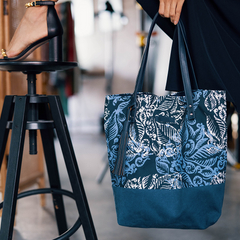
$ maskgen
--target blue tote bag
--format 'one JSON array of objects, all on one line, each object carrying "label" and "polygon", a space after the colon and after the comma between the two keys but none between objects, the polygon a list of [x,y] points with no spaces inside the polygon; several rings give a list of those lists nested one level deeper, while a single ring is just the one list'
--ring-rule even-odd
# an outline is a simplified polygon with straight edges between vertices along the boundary
[{"label": "blue tote bag", "polygon": [[223,202],[226,172],[227,155],[226,148],[227,144],[226,121],[226,95],[224,90],[192,90],[189,74],[188,65],[193,69],[187,45],[183,24],[180,20],[177,28],[180,64],[184,91],[170,95],[162,96],[142,92],[143,83],[149,48],[150,37],[156,21],[159,16],[158,13],[153,20],[149,33],[146,46],[141,65],[137,78],[134,93],[130,94],[108,95],[105,102],[104,122],[112,184],[115,201],[118,223],[123,226],[147,228],[170,228],[193,229],[204,229],[215,223],[220,217]]}]

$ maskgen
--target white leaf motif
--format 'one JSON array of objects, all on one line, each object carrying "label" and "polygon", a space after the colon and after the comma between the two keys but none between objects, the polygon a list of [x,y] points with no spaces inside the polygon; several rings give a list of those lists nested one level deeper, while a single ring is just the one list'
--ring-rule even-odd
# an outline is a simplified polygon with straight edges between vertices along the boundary
[{"label": "white leaf motif", "polygon": [[173,126],[156,122],[157,124],[157,133],[158,141],[159,141],[163,144],[165,144],[169,142],[169,138],[170,139],[176,142],[180,142],[181,140],[179,132]]},{"label": "white leaf motif", "polygon": [[163,100],[160,105],[159,104],[158,110],[162,111],[166,111],[168,110],[173,106],[175,98],[168,96],[165,97],[167,98],[163,98]]},{"label": "white leaf motif", "polygon": [[211,90],[211,92],[206,98],[204,103],[206,107],[210,112],[214,110],[215,109],[217,105],[217,101],[214,96],[213,92]]},{"label": "white leaf motif", "polygon": [[220,140],[220,130],[219,126],[214,118],[212,118],[208,115],[206,118],[207,126],[210,133],[219,140]]},{"label": "white leaf motif", "polygon": [[151,175],[147,175],[149,176],[143,177],[142,182],[142,187],[143,189],[147,188],[148,182],[148,180],[150,176]]}]

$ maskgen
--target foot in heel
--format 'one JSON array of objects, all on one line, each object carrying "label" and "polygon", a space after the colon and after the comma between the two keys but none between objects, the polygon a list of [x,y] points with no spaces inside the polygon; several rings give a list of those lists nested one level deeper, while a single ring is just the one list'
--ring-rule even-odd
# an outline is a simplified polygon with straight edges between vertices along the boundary
[{"label": "foot in heel", "polygon": [[[35,1],[37,2],[27,3],[29,4],[28,8],[17,29],[7,49],[8,50],[2,49],[2,56],[0,55],[0,61],[18,61],[23,60],[34,50],[38,47],[55,37],[62,35],[63,32],[62,27],[54,7],[55,1]],[[39,5],[41,7],[35,7]]]}]

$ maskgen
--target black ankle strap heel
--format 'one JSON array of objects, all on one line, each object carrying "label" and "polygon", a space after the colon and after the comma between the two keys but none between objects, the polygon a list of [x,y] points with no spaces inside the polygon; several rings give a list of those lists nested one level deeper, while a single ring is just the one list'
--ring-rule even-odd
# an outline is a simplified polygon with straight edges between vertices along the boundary
[{"label": "black ankle strap heel", "polygon": [[[59,62],[62,61],[62,39],[63,29],[61,23],[59,19],[56,11],[54,7],[55,4],[55,2],[50,2],[53,3],[54,3],[54,5],[47,5],[49,6],[48,9],[47,21],[48,27],[48,35],[50,40],[49,45],[49,61],[55,61]],[[48,3],[49,3],[49,1],[44,1]]]},{"label": "black ankle strap heel", "polygon": [[23,60],[32,52],[37,48],[49,41],[50,41],[49,48],[49,61],[54,61],[61,62],[62,60],[62,39],[63,29],[54,6],[55,6],[55,2],[51,1],[33,1],[35,2],[30,2],[25,4],[26,8],[33,7],[48,6],[47,17],[47,22],[48,34],[46,37],[42,38],[31,44],[17,56],[12,58],[8,58],[7,54],[5,49],[2,49],[2,55],[4,59],[0,61],[19,61]]},{"label": "black ankle strap heel", "polygon": [[60,36],[57,36],[53,38],[49,41],[49,61],[60,62],[62,62],[62,35],[58,35]]}]

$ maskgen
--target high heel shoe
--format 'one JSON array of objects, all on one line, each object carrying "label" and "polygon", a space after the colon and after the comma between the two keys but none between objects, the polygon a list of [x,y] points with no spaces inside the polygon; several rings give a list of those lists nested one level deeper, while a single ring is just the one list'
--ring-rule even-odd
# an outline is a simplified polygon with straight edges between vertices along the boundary
[{"label": "high heel shoe", "polygon": [[61,50],[62,43],[62,39],[63,29],[61,23],[59,19],[56,11],[54,7],[55,3],[56,2],[50,1],[33,1],[35,2],[30,2],[25,4],[26,8],[32,7],[43,6],[48,6],[47,17],[47,21],[48,35],[45,37],[38,40],[31,44],[19,54],[17,56],[10,58],[8,58],[7,54],[5,49],[2,49],[1,52],[3,57],[0,61],[18,61],[23,60],[31,53],[37,48],[49,41],[50,41],[50,47],[49,45],[50,54],[49,59],[50,57],[50,61],[61,61],[61,56],[62,48]]}]

